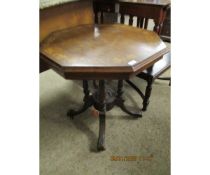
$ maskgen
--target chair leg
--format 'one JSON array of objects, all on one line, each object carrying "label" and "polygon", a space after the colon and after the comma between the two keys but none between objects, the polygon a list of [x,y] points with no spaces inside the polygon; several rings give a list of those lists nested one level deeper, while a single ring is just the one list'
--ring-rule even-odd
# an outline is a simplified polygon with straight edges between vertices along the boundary
[{"label": "chair leg", "polygon": [[159,77],[156,79],[163,80],[168,80],[169,82],[169,86],[171,86],[171,77]]},{"label": "chair leg", "polygon": [[147,86],[145,92],[145,96],[143,100],[143,106],[142,111],[146,111],[149,103],[149,99],[151,95],[153,80],[154,79],[150,79],[146,80],[147,82]]}]

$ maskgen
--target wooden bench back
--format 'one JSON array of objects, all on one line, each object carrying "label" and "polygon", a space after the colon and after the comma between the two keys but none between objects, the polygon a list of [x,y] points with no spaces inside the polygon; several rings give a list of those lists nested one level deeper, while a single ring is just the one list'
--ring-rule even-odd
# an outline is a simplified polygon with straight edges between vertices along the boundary
[{"label": "wooden bench back", "polygon": [[40,42],[48,35],[52,32],[54,31],[76,26],[84,24],[93,24],[94,22],[94,16],[92,6],[92,1],[87,0],[85,1],[81,0],[79,1],[71,2],[47,8],[40,10]]},{"label": "wooden bench back", "polygon": [[[40,10],[40,42],[47,36],[52,32],[63,29],[80,25],[87,24],[93,24],[94,22],[94,15],[92,5],[92,1],[86,0],[78,0],[78,1],[66,3],[59,5],[43,9]],[[48,66],[40,56],[40,73],[49,69]]]}]

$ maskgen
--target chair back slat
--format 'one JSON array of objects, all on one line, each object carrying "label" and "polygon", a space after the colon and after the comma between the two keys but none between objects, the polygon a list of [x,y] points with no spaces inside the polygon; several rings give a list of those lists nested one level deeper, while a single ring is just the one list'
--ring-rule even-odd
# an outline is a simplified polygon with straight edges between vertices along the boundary
[{"label": "chair back slat", "polygon": [[148,27],[148,18],[145,18],[144,23],[144,29],[147,29]]},{"label": "chair back slat", "polygon": [[129,15],[129,25],[131,25],[132,27],[133,23],[133,16],[131,15]]},{"label": "chair back slat", "polygon": [[140,26],[138,27],[143,28],[144,20],[144,18],[140,18]]},{"label": "chair back slat", "polygon": [[140,25],[140,18],[138,16],[137,19],[136,27],[139,27]]},{"label": "chair back slat", "polygon": [[123,24],[124,24],[125,20],[125,18],[124,14],[121,14],[120,19],[120,23]]},{"label": "chair back slat", "polygon": [[99,19],[98,14],[99,13],[95,13],[94,16],[95,20],[94,18],[96,24],[100,24],[99,23],[98,17]]},{"label": "chair back slat", "polygon": [[[120,7],[119,12],[120,13],[116,13],[112,8],[111,12],[107,12],[106,10],[102,9],[101,10],[99,9],[95,10],[95,20],[96,24],[102,24],[106,23],[107,19],[106,15],[108,14],[106,13],[112,13],[114,17],[114,14],[119,14],[119,19],[121,24],[124,24],[132,26],[137,25],[135,26],[141,28],[145,29],[149,29],[149,20],[153,18],[140,16],[140,14],[138,13],[131,13],[131,12],[126,10],[126,8],[121,9]],[[158,29],[154,28],[154,32],[155,31]]]},{"label": "chair back slat", "polygon": [[100,17],[100,23],[103,24],[104,22],[104,16],[103,12],[101,12]]}]

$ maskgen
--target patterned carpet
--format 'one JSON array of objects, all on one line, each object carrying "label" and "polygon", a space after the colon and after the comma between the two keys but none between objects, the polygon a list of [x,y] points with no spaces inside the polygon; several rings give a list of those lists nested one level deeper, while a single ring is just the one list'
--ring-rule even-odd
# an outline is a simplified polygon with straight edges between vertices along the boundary
[{"label": "patterned carpet", "polygon": [[[90,109],[72,120],[67,117],[66,113],[69,108],[78,108],[82,103],[83,94],[80,81],[67,81],[51,70],[40,74],[40,175],[47,175],[113,175],[170,175],[170,88],[167,81],[163,81],[159,80],[155,81],[148,111],[144,113],[142,118],[136,120],[124,113],[117,107],[107,113],[106,128],[106,151],[98,153],[96,151],[96,147],[98,135],[98,118],[93,116]],[[126,100],[126,105],[136,107],[141,106],[142,101],[135,91],[133,90],[125,83],[124,90],[124,97]],[[141,88],[145,88],[145,82],[134,77],[133,81]],[[136,159],[128,160],[131,156]],[[112,160],[118,156],[119,160]],[[169,75],[170,71],[165,73]]]}]

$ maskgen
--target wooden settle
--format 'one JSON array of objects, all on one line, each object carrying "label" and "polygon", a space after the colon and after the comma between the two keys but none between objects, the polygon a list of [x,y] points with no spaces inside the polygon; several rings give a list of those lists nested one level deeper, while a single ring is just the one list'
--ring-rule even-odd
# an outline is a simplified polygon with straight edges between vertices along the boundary
[{"label": "wooden settle", "polygon": [[[94,17],[92,5],[92,1],[88,0],[76,0],[74,1],[50,7],[47,7],[43,9],[40,9],[40,44],[43,40],[43,39],[51,33],[55,31],[61,30],[66,28],[73,27],[85,24],[93,24],[94,22]],[[45,62],[40,55],[40,72],[42,72],[48,69],[50,69],[49,68]]]}]

